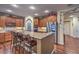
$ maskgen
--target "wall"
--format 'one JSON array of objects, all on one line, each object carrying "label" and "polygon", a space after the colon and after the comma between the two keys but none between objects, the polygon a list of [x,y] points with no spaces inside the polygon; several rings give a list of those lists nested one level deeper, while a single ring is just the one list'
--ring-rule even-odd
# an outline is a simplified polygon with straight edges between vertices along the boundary
[{"label": "wall", "polygon": [[72,26],[73,32],[73,36],[75,37],[79,37],[79,23],[78,19],[79,19],[78,17],[73,17],[73,20],[71,21],[73,25],[72,24],[73,28]]},{"label": "wall", "polygon": [[57,34],[58,38],[57,43],[63,45],[64,45],[64,26],[63,28],[64,24],[64,19],[63,21],[64,18],[63,13],[60,11],[57,12],[57,17],[58,29],[58,36]]},{"label": "wall", "polygon": [[[79,39],[79,20],[78,22],[79,18],[75,16],[74,17],[66,19],[68,21],[70,21],[70,34],[69,35],[73,37],[78,37]],[[66,31],[66,29],[63,30]]]}]

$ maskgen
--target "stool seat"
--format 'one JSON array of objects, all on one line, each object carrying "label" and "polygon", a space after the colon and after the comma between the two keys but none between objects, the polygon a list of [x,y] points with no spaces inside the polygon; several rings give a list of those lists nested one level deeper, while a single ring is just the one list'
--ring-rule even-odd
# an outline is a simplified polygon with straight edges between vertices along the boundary
[{"label": "stool seat", "polygon": [[36,45],[38,43],[34,40],[32,40],[32,38],[29,34],[24,36],[24,41],[26,41],[26,43],[30,45],[32,47]]},{"label": "stool seat", "polygon": [[37,43],[35,40],[31,40],[29,43],[31,47],[32,45],[32,47],[38,44]]},{"label": "stool seat", "polygon": [[26,35],[23,35],[23,39],[24,41],[28,41],[28,39]]}]

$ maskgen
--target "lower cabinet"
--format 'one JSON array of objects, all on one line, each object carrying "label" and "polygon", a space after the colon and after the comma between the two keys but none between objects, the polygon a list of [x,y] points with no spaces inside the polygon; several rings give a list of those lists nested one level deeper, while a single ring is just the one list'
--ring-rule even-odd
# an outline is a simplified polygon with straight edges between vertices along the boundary
[{"label": "lower cabinet", "polygon": [[5,35],[5,41],[9,41],[12,40],[12,36],[11,32],[6,32]]},{"label": "lower cabinet", "polygon": [[4,37],[5,39],[4,33],[0,33],[0,43],[4,42]]},{"label": "lower cabinet", "polygon": [[13,36],[12,36],[11,32],[7,32],[3,33],[0,33],[0,43],[5,42],[12,40]]}]

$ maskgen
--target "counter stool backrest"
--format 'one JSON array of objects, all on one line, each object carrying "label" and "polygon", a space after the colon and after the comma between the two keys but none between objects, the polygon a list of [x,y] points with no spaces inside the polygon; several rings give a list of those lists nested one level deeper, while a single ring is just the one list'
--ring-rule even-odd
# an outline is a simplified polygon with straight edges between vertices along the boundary
[{"label": "counter stool backrest", "polygon": [[20,41],[23,41],[23,34],[18,32],[17,33],[18,39],[20,39]]},{"label": "counter stool backrest", "polygon": [[32,40],[32,39],[30,35],[28,33],[26,36],[29,42],[30,41]]},{"label": "counter stool backrest", "polygon": [[24,41],[28,41],[27,35],[23,35],[23,39]]},{"label": "counter stool backrest", "polygon": [[17,43],[18,42],[17,38],[18,39],[17,33],[16,32],[12,32],[13,36],[13,41],[12,39],[13,44]]}]

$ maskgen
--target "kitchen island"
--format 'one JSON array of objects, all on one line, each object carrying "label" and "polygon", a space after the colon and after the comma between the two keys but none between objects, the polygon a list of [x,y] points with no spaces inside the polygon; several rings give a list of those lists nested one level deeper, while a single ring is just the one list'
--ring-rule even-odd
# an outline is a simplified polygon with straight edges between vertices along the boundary
[{"label": "kitchen island", "polygon": [[29,34],[33,39],[37,41],[37,45],[35,49],[33,50],[36,50],[37,54],[50,54],[54,48],[55,38],[55,36],[53,32],[44,33],[36,32],[24,31],[14,31],[16,32],[20,32],[24,34],[25,35]]}]

